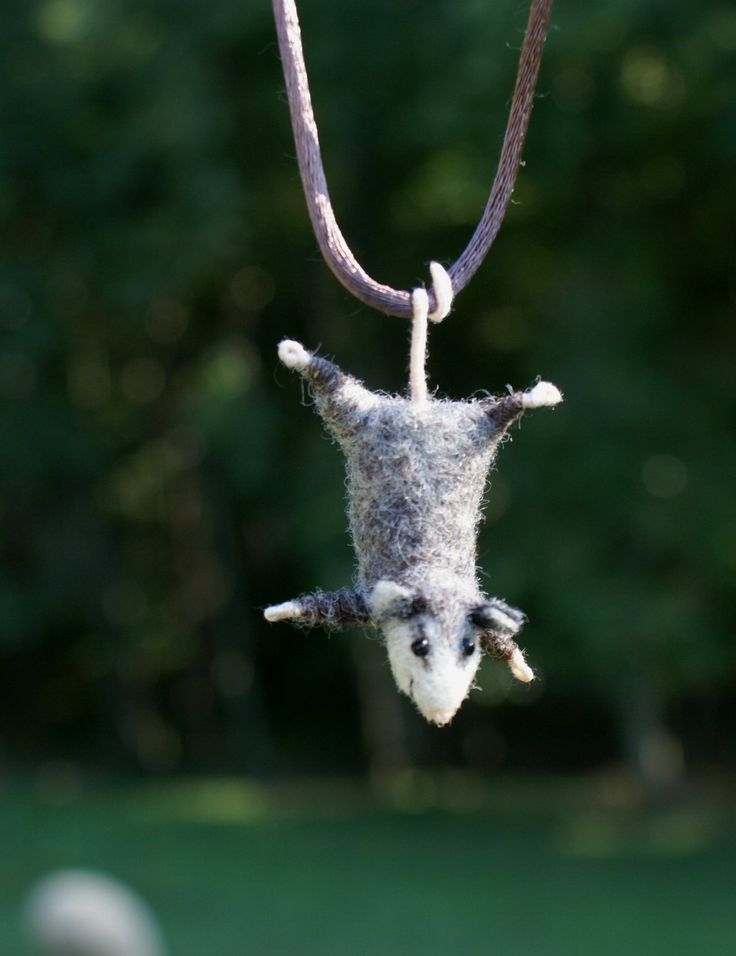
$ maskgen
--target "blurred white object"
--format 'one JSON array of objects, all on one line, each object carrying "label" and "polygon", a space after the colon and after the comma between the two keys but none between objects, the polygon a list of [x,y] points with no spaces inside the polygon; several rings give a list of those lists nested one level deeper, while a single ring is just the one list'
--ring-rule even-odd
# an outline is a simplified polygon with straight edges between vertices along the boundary
[{"label": "blurred white object", "polygon": [[154,916],[145,903],[125,885],[104,874],[82,870],[66,870],[53,873],[41,880],[32,890],[26,906],[25,919],[28,936],[35,950],[46,956],[165,956],[165,947]]}]

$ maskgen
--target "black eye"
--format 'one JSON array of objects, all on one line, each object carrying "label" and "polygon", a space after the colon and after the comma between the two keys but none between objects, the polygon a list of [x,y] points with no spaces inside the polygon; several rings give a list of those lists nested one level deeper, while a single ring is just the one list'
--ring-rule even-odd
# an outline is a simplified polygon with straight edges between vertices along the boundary
[{"label": "black eye", "polygon": [[412,652],[418,657],[423,658],[429,654],[430,646],[429,640],[425,637],[419,637],[412,642],[411,647]]},{"label": "black eye", "polygon": [[462,638],[461,647],[461,651],[464,657],[468,657],[472,656],[476,649],[476,642],[472,639],[468,637]]}]

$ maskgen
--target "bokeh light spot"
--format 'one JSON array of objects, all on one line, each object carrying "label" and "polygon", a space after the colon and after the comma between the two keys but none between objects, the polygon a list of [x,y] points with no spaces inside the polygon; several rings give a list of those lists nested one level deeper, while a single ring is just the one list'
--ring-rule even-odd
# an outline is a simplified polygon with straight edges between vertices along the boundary
[{"label": "bokeh light spot", "polygon": [[30,317],[32,309],[30,297],[22,288],[8,283],[2,283],[0,287],[0,327],[7,329],[13,329],[22,326]]},{"label": "bokeh light spot", "polygon": [[36,388],[38,376],[36,364],[27,354],[20,352],[9,352],[0,357],[0,394],[7,398],[23,398],[32,394]]},{"label": "bokeh light spot", "polygon": [[247,266],[237,271],[230,284],[230,295],[233,302],[237,307],[245,311],[256,311],[262,309],[272,300],[275,290],[275,284],[272,276],[265,270],[258,266]]},{"label": "bokeh light spot", "polygon": [[678,194],[681,190],[685,181],[685,172],[682,162],[672,154],[657,157],[644,165],[641,175],[642,184],[650,195],[666,198]]},{"label": "bokeh light spot", "polygon": [[250,384],[252,377],[252,372],[247,358],[241,351],[234,349],[226,349],[212,356],[205,366],[204,371],[204,386],[212,399],[231,400],[244,393]]},{"label": "bokeh light spot", "polygon": [[161,344],[172,344],[180,339],[186,332],[189,322],[189,315],[187,309],[178,301],[168,298],[157,298],[150,305],[147,318],[147,329],[150,336],[153,340]]},{"label": "bokeh light spot", "polygon": [[654,497],[665,499],[673,498],[680,494],[687,485],[688,477],[687,469],[682,460],[670,454],[658,454],[647,457],[642,466],[641,478],[645,488]]},{"label": "bokeh light spot", "polygon": [[81,37],[87,24],[90,10],[90,6],[78,0],[48,0],[37,9],[36,23],[39,34],[44,38],[53,42],[61,44],[73,43]]},{"label": "bokeh light spot", "polygon": [[722,5],[712,12],[707,22],[708,33],[713,42],[722,49],[729,51],[736,51],[736,9],[730,5]]},{"label": "bokeh light spot", "polygon": [[104,406],[110,398],[111,384],[109,369],[106,363],[99,356],[87,355],[71,363],[68,369],[67,377],[69,392],[72,399],[79,406],[90,409],[95,409]]},{"label": "bokeh light spot", "polygon": [[136,404],[147,404],[159,396],[165,387],[165,372],[159,363],[149,357],[142,357],[133,360],[124,366],[121,372],[120,383],[124,394],[130,401]]},{"label": "bokeh light spot", "polygon": [[681,102],[684,92],[682,77],[669,65],[660,51],[653,47],[637,47],[630,51],[623,60],[620,79],[623,90],[631,99],[644,105],[662,108],[672,108]]}]

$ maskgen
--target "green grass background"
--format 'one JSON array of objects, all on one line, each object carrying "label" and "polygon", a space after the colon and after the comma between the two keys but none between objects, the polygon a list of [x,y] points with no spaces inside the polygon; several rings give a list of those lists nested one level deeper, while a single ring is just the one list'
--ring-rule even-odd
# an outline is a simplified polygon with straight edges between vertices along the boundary
[{"label": "green grass background", "polygon": [[506,785],[502,792],[477,790],[471,780],[451,779],[440,784],[408,778],[378,799],[338,783],[293,791],[260,789],[236,782],[193,783],[101,793],[44,793],[36,788],[7,790],[0,803],[0,954],[25,954],[19,919],[24,896],[35,879],[55,866],[99,867],[134,885],[157,910],[174,956],[245,956],[249,954],[382,954],[392,956],[446,956],[450,954],[502,954],[506,956],[684,956],[733,953],[736,949],[736,912],[734,907],[736,820],[713,805],[648,812],[595,793]]}]

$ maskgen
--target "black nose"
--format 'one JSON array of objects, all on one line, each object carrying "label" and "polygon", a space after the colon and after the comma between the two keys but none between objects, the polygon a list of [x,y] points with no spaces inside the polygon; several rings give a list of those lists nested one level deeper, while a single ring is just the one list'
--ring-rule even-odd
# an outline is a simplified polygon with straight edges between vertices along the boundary
[{"label": "black nose", "polygon": [[472,639],[468,637],[462,638],[461,647],[461,651],[464,657],[468,657],[472,656],[475,651],[476,647],[476,642]]},{"label": "black nose", "polygon": [[412,652],[418,657],[423,658],[429,654],[430,646],[429,640],[425,637],[419,637],[412,642],[411,647]]}]

